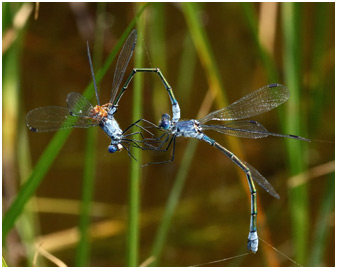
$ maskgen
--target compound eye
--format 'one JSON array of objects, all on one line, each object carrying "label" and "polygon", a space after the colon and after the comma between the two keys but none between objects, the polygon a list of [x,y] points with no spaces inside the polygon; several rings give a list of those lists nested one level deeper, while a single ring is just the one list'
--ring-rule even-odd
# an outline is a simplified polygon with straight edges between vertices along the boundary
[{"label": "compound eye", "polygon": [[116,145],[109,145],[108,148],[109,153],[115,153],[118,149]]},{"label": "compound eye", "polygon": [[163,128],[164,130],[168,130],[170,126],[171,122],[170,119],[170,115],[166,113],[162,115],[162,118],[159,124],[159,127]]},{"label": "compound eye", "polygon": [[159,127],[163,128],[165,130],[169,129],[170,123],[171,122],[163,119],[160,121]]}]

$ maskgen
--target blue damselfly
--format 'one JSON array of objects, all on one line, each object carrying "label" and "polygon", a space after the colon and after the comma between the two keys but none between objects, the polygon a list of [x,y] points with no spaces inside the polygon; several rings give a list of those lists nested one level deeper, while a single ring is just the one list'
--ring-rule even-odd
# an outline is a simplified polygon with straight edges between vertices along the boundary
[{"label": "blue damselfly", "polygon": [[[123,131],[114,117],[114,114],[117,112],[118,104],[122,96],[130,81],[130,79],[127,80],[119,95],[117,96],[118,89],[122,81],[127,67],[135,48],[137,37],[137,33],[134,29],[128,37],[122,49],[118,58],[113,81],[110,99],[108,104],[100,105],[99,98],[90,53],[89,45],[87,43],[87,50],[90,68],[96,95],[97,105],[93,106],[84,96],[76,92],[70,92],[67,96],[66,101],[68,107],[56,106],[47,106],[34,109],[28,112],[26,116],[26,123],[28,128],[33,132],[43,132],[56,131],[60,129],[77,128],[84,128],[100,126],[105,133],[110,137],[111,142],[107,149],[111,153],[121,151],[124,147],[128,152],[129,156],[133,157],[129,150],[130,146],[136,147],[142,149],[154,148],[144,140],[144,134],[139,131],[131,133],[127,133],[133,126],[137,126],[152,137],[152,133],[139,125],[142,121],[152,124],[144,119],[138,120]],[[132,139],[133,135],[139,135],[140,139]],[[153,138],[147,138],[148,142]]]},{"label": "blue damselfly", "polygon": [[[256,189],[253,180],[256,182],[272,196],[279,199],[279,196],[272,186],[256,169],[247,163],[242,161],[231,152],[214,140],[206,135],[204,131],[211,130],[219,132],[223,134],[246,138],[261,138],[269,136],[274,136],[309,141],[308,139],[299,136],[274,133],[268,132],[266,128],[258,122],[253,120],[243,120],[245,119],[268,111],[278,106],[286,101],[289,97],[289,91],[287,87],[279,84],[270,84],[259,89],[243,97],[225,108],[215,111],[198,120],[193,119],[180,121],[180,111],[173,110],[173,117],[170,121],[170,116],[166,113],[162,115],[159,126],[168,132],[161,137],[163,141],[163,145],[168,142],[167,146],[164,150],[168,150],[172,145],[172,158],[168,161],[173,161],[174,157],[175,143],[176,137],[189,137],[198,139],[206,142],[219,150],[223,153],[239,167],[244,171],[247,177],[249,187],[251,195],[251,209],[250,228],[247,246],[254,254],[258,249],[258,239],[256,223],[257,214]],[[205,125],[210,121],[229,121],[226,123]],[[172,102],[177,102],[171,90],[170,98]]]},{"label": "blue damselfly", "polygon": [[[310,142],[310,140],[296,135],[281,134],[269,132],[263,125],[256,121],[245,119],[271,110],[288,100],[290,94],[288,88],[279,84],[271,84],[263,87],[243,97],[225,108],[215,111],[198,120],[193,119],[180,121],[180,109],[171,87],[161,72],[158,68],[134,68],[131,77],[138,72],[154,72],[160,77],[169,95],[170,100],[172,104],[172,121],[167,113],[163,114],[158,127],[165,132],[157,138],[162,141],[158,146],[157,150],[168,151],[172,146],[172,156],[169,160],[160,162],[153,162],[147,164],[156,164],[174,161],[175,145],[176,137],[189,137],[198,139],[206,142],[219,150],[237,165],[246,175],[251,195],[251,208],[250,227],[247,246],[254,254],[258,249],[258,239],[256,223],[257,214],[256,189],[253,180],[256,182],[272,196],[279,199],[279,195],[268,181],[253,167],[247,163],[242,161],[236,156],[213,139],[207,136],[203,131],[213,130],[228,135],[245,138],[261,138],[269,136],[273,136],[296,139]],[[210,121],[223,121],[226,123],[220,124],[205,124]],[[154,143],[159,143],[156,139]],[[153,128],[152,125],[147,128]]]}]

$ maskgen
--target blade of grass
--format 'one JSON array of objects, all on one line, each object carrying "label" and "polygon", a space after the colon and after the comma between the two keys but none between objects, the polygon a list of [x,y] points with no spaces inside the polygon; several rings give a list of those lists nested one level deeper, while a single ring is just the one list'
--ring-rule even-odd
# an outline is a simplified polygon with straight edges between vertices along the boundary
[{"label": "blade of grass", "polygon": [[[182,3],[182,9],[193,39],[197,51],[200,59],[204,67],[209,84],[214,96],[217,96],[216,102],[218,108],[224,107],[227,102],[225,96],[218,69],[204,29],[201,25],[200,20],[198,17],[198,4],[194,3]],[[165,221],[162,221],[155,239],[155,242],[152,251],[152,255],[155,256],[155,262],[151,265],[157,265],[159,261],[161,252],[167,236],[168,227],[170,222],[179,197],[182,189],[183,181],[187,175],[188,166],[186,167],[181,166],[178,171],[179,181],[175,181],[174,186],[170,195],[169,202],[166,207],[164,215]],[[231,137],[226,137],[230,142],[231,149],[241,158],[243,154],[238,139]],[[258,221],[265,229],[261,232],[264,237],[270,237],[265,235],[270,233],[267,229],[266,220],[262,208],[259,208],[259,216]],[[247,185],[245,176],[241,170],[237,169],[243,186],[248,196],[250,197],[250,193]],[[191,141],[186,151],[184,156],[188,155],[193,156],[195,148]],[[259,197],[258,199],[258,205],[259,203]]]},{"label": "blade of grass", "polygon": [[[213,97],[217,94],[221,96],[218,100],[219,106],[224,106],[224,99],[222,93],[223,88],[220,84],[219,75],[212,52],[210,48],[206,34],[200,24],[196,5],[191,3],[184,3],[182,6],[184,15],[190,30],[194,44],[199,54],[199,56],[204,65],[209,83],[210,87],[213,91]],[[162,251],[165,244],[170,224],[176,207],[179,201],[180,197],[188,172],[191,162],[193,156],[196,148],[197,141],[189,141],[188,145],[184,154],[182,165],[178,169],[177,175],[174,181],[174,185],[170,193],[168,201],[164,212],[163,217],[157,232],[152,249],[151,254],[155,259],[151,265],[155,267],[159,263]],[[187,86],[191,88],[191,85]]]},{"label": "blade of grass", "polygon": [[[314,101],[310,110],[310,134],[312,136],[319,131],[321,131],[321,122],[325,122],[323,116],[326,108],[328,107],[329,97],[326,93],[326,88],[328,88],[327,81],[333,81],[328,79],[328,74],[323,66],[327,51],[328,51],[329,29],[329,6],[330,3],[315,3],[315,12],[313,16],[314,25],[313,30],[312,40],[310,41],[313,45],[312,52],[312,58],[310,74],[310,85],[308,85],[311,89],[310,94]],[[333,212],[335,183],[334,180],[334,174],[333,174],[325,179],[328,180],[324,194],[320,204],[320,208],[316,223],[313,228],[314,228],[313,235],[308,264],[311,266],[322,266],[326,265],[325,259],[327,258],[326,249],[328,242],[328,231],[331,230],[329,220],[330,216]]]},{"label": "blade of grass", "polygon": [[[141,166],[138,164],[142,162],[142,153],[140,149],[136,148],[131,148],[131,153],[138,162],[134,161],[131,161],[130,174],[129,197],[129,218],[128,227],[127,250],[127,265],[133,267],[138,266],[139,254],[139,221],[140,199]],[[134,80],[133,102],[132,106],[133,110],[132,115],[132,123],[142,118],[142,94],[143,76],[136,76]],[[135,52],[135,66],[142,66],[144,61],[143,48],[143,42],[138,42],[136,51]],[[145,16],[142,16],[137,23],[137,29],[138,33],[142,33],[144,36],[145,30]],[[145,4],[137,3],[135,5],[137,10],[142,8]]]},{"label": "blade of grass", "polygon": [[198,141],[194,140],[189,140],[188,144],[184,153],[180,167],[174,180],[174,184],[171,190],[168,200],[166,204],[164,213],[162,217],[160,225],[157,231],[155,239],[152,248],[151,254],[154,258],[153,263],[152,261],[151,266],[158,266],[161,257],[162,251],[166,242],[169,229],[175,210],[180,199],[181,194],[186,180],[197,145]]},{"label": "blade of grass", "polygon": [[[160,67],[161,71],[166,75],[167,65],[167,55],[165,35],[165,9],[166,3],[154,3],[151,7],[151,15],[150,19],[151,21],[148,25],[151,35],[149,35],[150,43],[151,62],[149,63],[154,67]],[[169,111],[170,106],[167,97],[166,91],[156,90],[152,92],[154,103],[153,101],[152,108],[155,115],[161,115],[165,111]],[[162,82],[156,78],[153,82],[154,89],[160,89],[162,86]],[[162,104],[159,107],[158,104]]]},{"label": "blade of grass", "polygon": [[[90,236],[89,232],[90,220],[90,215],[92,207],[92,199],[94,191],[94,187],[96,167],[96,150],[97,128],[88,128],[85,147],[85,154],[84,163],[83,176],[82,199],[79,226],[80,239],[77,248],[75,260],[75,265],[78,267],[88,266],[90,259],[90,244],[89,240]],[[104,39],[103,29],[99,23],[100,16],[106,11],[106,3],[98,3],[97,6],[96,16],[95,37],[94,52],[93,57],[94,67],[101,66],[103,46],[103,37]]]},{"label": "blade of grass", "polygon": [[[302,48],[300,32],[301,12],[301,5],[298,3],[281,3],[281,10],[284,39],[284,71],[286,84],[289,88],[291,97],[286,104],[286,110],[285,133],[290,133],[303,136],[303,131],[305,128],[305,121],[302,119],[300,103],[301,105],[301,68],[300,64],[302,60],[301,55],[301,48]],[[298,187],[293,188],[289,190],[289,203],[292,226],[293,237],[295,248],[294,250],[296,263],[303,264],[306,262],[310,220],[309,222],[308,196],[307,183]],[[304,158],[307,146],[306,144],[295,140],[287,139],[286,143],[288,158],[288,168],[292,176],[306,170]]]},{"label": "blade of grass", "polygon": [[253,3],[249,2],[245,2],[247,3],[241,3],[250,32],[258,52],[259,52],[260,58],[267,72],[268,79],[270,83],[273,83],[278,81],[278,74],[277,69],[275,63],[272,58],[272,57],[263,46],[260,41],[259,37],[258,28],[258,20],[255,14]]},{"label": "blade of grass", "polygon": [[[193,48],[193,43],[190,35],[187,33],[183,42],[183,50],[181,60],[180,60],[176,92],[175,96],[180,100],[180,105],[185,109],[183,110],[188,111],[191,104],[191,97],[190,99],[192,88],[192,84],[194,76],[194,71],[197,58],[196,52]],[[188,70],[188,72],[185,71]]]},{"label": "blade of grass", "polygon": [[313,19],[315,23],[314,26],[314,31],[311,42],[313,45],[312,53],[311,72],[310,71],[311,77],[310,81],[311,93],[313,100],[316,100],[312,104],[313,107],[310,112],[309,117],[307,117],[311,119],[310,126],[311,124],[311,135],[316,132],[320,129],[320,123],[322,119],[322,114],[326,106],[326,102],[328,99],[324,89],[326,86],[325,82],[327,81],[325,71],[322,67],[324,64],[325,54],[327,51],[328,32],[329,26],[328,20],[329,16],[327,16],[329,7],[327,3],[319,3],[315,3],[315,11]]},{"label": "blade of grass", "polygon": [[[183,11],[189,28],[191,32],[192,38],[200,59],[203,65],[209,82],[209,86],[216,98],[216,104],[218,109],[222,108],[228,103],[227,100],[219,71],[206,34],[202,26],[200,18],[198,16],[198,5],[193,3],[183,5]],[[260,202],[259,196],[257,196],[258,211],[259,213],[257,220],[259,225],[265,228],[259,232],[265,238],[270,238],[269,233],[270,234],[264,213],[263,208],[259,206]],[[235,153],[238,157],[243,159],[244,154],[239,139],[233,137],[225,136],[225,138],[228,142],[228,148]],[[235,167],[242,185],[250,202],[250,193],[246,177],[242,170],[237,167]],[[267,256],[271,252],[265,252]]]},{"label": "blade of grass", "polygon": [[2,256],[2,267],[8,267],[8,266],[4,258]]},{"label": "blade of grass", "polygon": [[75,260],[75,265],[80,267],[84,266],[88,266],[90,259],[90,236],[89,232],[92,200],[94,190],[95,174],[96,168],[95,170],[96,151],[94,146],[96,141],[97,135],[97,128],[92,128],[87,131],[86,144],[84,163],[83,178],[82,195],[81,210],[79,224],[79,231],[80,237],[77,248]]},{"label": "blade of grass", "polygon": [[[152,248],[151,252],[151,256],[156,258],[149,264],[156,267],[160,259],[161,253],[166,241],[167,236],[174,212],[180,199],[180,196],[184,186],[187,176],[197,145],[198,141],[190,140],[187,145],[182,160],[183,165],[180,167],[174,180],[174,184],[171,190],[170,195],[166,204],[164,213],[162,217],[160,225],[157,231],[155,239]],[[195,52],[191,38],[188,33],[186,33],[184,49],[182,60],[180,61],[180,65],[179,69],[184,70],[183,75],[180,75],[178,79],[178,85],[184,85],[179,88],[184,90],[179,91],[178,89],[178,93],[183,94],[185,99],[189,99],[189,95],[185,92],[192,92],[187,89],[191,89],[193,80],[192,72],[187,72],[189,76],[186,74],[185,69],[193,70],[195,66],[196,61]],[[154,43],[152,47],[155,47]],[[189,79],[185,77],[190,77]]]},{"label": "blade of grass", "polygon": [[331,226],[329,224],[329,220],[334,213],[334,209],[335,191],[335,172],[329,178],[326,184],[325,192],[324,193],[320,208],[319,213],[315,227],[315,232],[313,236],[313,245],[310,256],[308,264],[311,266],[324,266],[324,258],[325,250],[327,246],[327,239],[334,236],[328,237],[328,231]]},{"label": "blade of grass", "polygon": [[207,79],[214,96],[216,96],[216,104],[218,108],[223,108],[227,104],[227,100],[225,94],[224,87],[222,83],[219,71],[217,67],[215,59],[205,31],[198,14],[199,7],[199,3],[182,3],[182,10],[194,44],[196,50],[198,54],[206,73]]},{"label": "blade of grass", "polygon": [[[258,51],[262,65],[266,71],[269,83],[274,83],[279,81],[279,76],[275,62],[273,58],[272,52],[267,50],[266,45],[261,38],[262,37],[259,33],[261,32],[261,28],[258,26],[263,27],[259,23],[257,16],[255,14],[254,7],[252,3],[241,3],[249,29],[255,45],[257,51]],[[263,244],[267,265],[276,267],[281,265],[280,264],[278,257],[275,252],[264,244]],[[271,235],[269,230],[265,229],[264,232],[266,237],[269,242],[271,242]],[[283,112],[282,108],[278,108],[278,114],[282,124],[282,118]],[[263,220],[259,223],[263,223],[266,221],[264,215],[259,218]],[[263,8],[260,6],[268,3],[261,3],[259,8]],[[277,27],[271,25],[268,27]]]},{"label": "blade of grass", "polygon": [[[13,37],[8,43],[3,45],[3,109],[4,113],[3,124],[3,151],[4,161],[3,159],[4,175],[3,182],[6,195],[4,195],[4,202],[11,201],[17,190],[17,183],[19,180],[20,186],[27,178],[31,169],[31,165],[27,140],[28,140],[26,129],[23,120],[22,104],[23,102],[20,79],[21,75],[21,70],[20,65],[22,58],[22,51],[24,43],[24,38],[27,22],[33,10],[33,5],[29,3],[22,4],[16,3],[3,3],[4,16],[3,21],[11,21],[4,29],[5,35]],[[35,251],[33,244],[34,243],[35,233],[39,230],[39,226],[35,221],[35,214],[31,210],[32,202],[22,213],[16,225],[19,236],[23,244],[28,266],[32,264],[33,258]],[[8,245],[10,250],[17,241],[10,240]]]},{"label": "blade of grass", "polygon": [[[32,210],[36,205],[36,198],[34,195],[29,202],[21,215],[18,219],[16,226],[20,235],[20,237],[26,249],[27,266],[32,266],[33,259],[35,254],[36,250],[34,246],[34,242],[36,235],[40,233],[40,227],[38,217],[36,213]],[[25,182],[31,172],[31,162],[29,150],[28,135],[26,131],[26,127],[22,117],[20,121],[18,141],[18,148],[17,152],[18,159],[17,163],[20,176],[21,182]],[[44,262],[42,260],[41,265],[43,266]],[[19,114],[23,115],[22,113]],[[23,100],[23,98],[20,99]]]},{"label": "blade of grass", "polygon": [[[34,193],[52,164],[71,132],[71,129],[67,130],[58,131],[50,142],[38,161],[26,183],[22,187],[16,198],[3,217],[2,229],[3,243],[8,233],[13,226],[17,218],[21,213],[25,205]],[[136,17],[130,23],[112,52],[109,55],[102,68],[98,72],[96,78],[98,84],[107,71],[131,30],[134,26],[136,22]],[[91,82],[86,88],[83,95],[90,99],[94,96],[93,83]],[[137,17],[141,15],[147,5],[144,5],[137,14]]]}]

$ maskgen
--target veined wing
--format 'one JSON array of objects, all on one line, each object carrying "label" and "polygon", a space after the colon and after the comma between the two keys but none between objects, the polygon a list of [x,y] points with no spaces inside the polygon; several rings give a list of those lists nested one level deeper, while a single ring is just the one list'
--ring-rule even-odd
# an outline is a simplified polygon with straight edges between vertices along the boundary
[{"label": "veined wing", "polygon": [[90,116],[93,108],[93,107],[91,103],[82,95],[80,93],[74,92],[70,92],[67,96],[66,100],[68,107],[68,115],[71,114],[72,116],[85,117]]},{"label": "veined wing", "polygon": [[203,131],[206,130],[211,130],[219,132],[223,134],[228,135],[245,138],[261,138],[266,137],[270,134],[269,133],[265,127],[263,125],[256,121],[250,120],[245,120],[241,121],[236,121],[230,122],[220,125],[206,125],[202,124],[200,125]]},{"label": "veined wing", "polygon": [[136,43],[137,37],[137,33],[135,29],[130,33],[130,34],[125,42],[118,58],[113,80],[112,89],[111,95],[109,103],[113,103],[120,85],[123,79],[125,71],[132,56]]},{"label": "veined wing", "polygon": [[213,112],[207,115],[198,122],[205,123],[212,120],[224,121],[233,120],[238,120],[243,119],[266,112],[278,106],[288,100],[290,94],[288,88],[282,85],[274,83],[263,87],[245,96],[228,106],[222,109]]},{"label": "veined wing", "polygon": [[210,125],[200,124],[202,130],[213,130],[219,132],[223,134],[228,135],[244,138],[250,138],[254,139],[263,138],[269,136],[273,136],[301,140],[309,142],[311,141],[309,139],[294,135],[284,134],[273,133],[268,131],[263,125],[256,121],[252,120],[245,120],[241,121],[236,121],[225,123],[221,125]]},{"label": "veined wing", "polygon": [[280,197],[273,187],[255,168],[248,164],[249,163],[244,162],[244,163],[249,169],[252,175],[253,180],[256,182],[272,196],[278,199],[280,199]]},{"label": "veined wing", "polygon": [[37,108],[28,112],[26,116],[26,124],[29,129],[33,132],[43,132],[56,131],[60,129],[77,128],[86,128],[96,126],[100,123],[89,117],[81,117],[71,116],[67,107],[53,106],[47,106],[43,107]]}]

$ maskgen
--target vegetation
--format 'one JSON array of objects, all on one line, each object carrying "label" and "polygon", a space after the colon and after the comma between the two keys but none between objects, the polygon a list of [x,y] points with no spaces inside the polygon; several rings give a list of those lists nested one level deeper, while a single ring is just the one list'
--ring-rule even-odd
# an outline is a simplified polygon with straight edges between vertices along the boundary
[{"label": "vegetation", "polygon": [[[41,248],[69,266],[121,266],[126,265],[188,266],[229,258],[216,264],[217,266],[334,266],[334,150],[330,142],[334,142],[334,3],[152,3],[148,4],[116,3],[40,3],[39,7],[30,3],[3,3],[3,224],[3,263],[12,266],[51,265],[52,258],[34,258]],[[68,130],[55,133],[30,133],[25,125],[25,114],[33,108],[50,105],[66,105],[65,98],[69,91],[79,91],[95,104],[93,87],[86,52],[86,40],[93,51],[95,75],[103,105],[109,98],[116,58],[129,33],[134,27],[138,32],[136,51],[126,73],[134,67],[159,67],[173,89],[182,111],[182,118],[199,118],[236,100],[261,86],[276,82],[286,85],[292,93],[289,101],[278,109],[256,118],[270,131],[310,137],[312,143],[276,138],[258,140],[240,139],[209,133],[212,137],[259,170],[274,186],[282,198],[276,201],[258,186],[258,231],[261,239],[258,254],[233,257],[246,253],[246,239],[248,234],[250,197],[245,175],[221,154],[204,143],[191,140],[177,141],[175,162],[141,168],[139,164],[161,158],[158,153],[137,150],[132,153],[140,163],[128,159],[127,152],[108,154],[109,139],[97,127],[90,130]],[[168,94],[155,74],[137,74],[120,102],[116,118],[123,129],[141,117],[157,123],[163,113],[171,111]],[[19,243],[25,254],[11,252]]]}]

